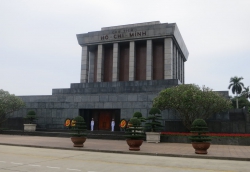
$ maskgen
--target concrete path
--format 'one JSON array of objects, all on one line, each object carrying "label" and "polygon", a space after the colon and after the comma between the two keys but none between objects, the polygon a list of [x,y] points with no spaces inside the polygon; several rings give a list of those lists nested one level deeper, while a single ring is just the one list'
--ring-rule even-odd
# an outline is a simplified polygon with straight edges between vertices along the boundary
[{"label": "concrete path", "polygon": [[134,154],[149,155],[160,156],[183,157],[197,158],[214,159],[239,160],[250,161],[250,146],[221,145],[211,145],[208,151],[208,155],[198,155],[194,153],[194,150],[191,144],[175,143],[150,143],[144,142],[141,147],[141,151],[129,151],[126,141],[116,140],[107,140],[91,139],[87,139],[85,143],[83,148],[74,148],[70,138],[49,137],[29,136],[5,135],[0,135],[0,145],[11,145],[20,146],[35,147],[57,149],[74,150],[89,151],[104,152],[117,153]]}]

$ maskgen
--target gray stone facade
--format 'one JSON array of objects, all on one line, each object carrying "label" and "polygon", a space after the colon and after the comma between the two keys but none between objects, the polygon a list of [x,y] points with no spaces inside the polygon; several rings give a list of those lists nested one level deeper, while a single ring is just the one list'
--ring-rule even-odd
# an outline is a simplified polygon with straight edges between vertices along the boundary
[{"label": "gray stone facade", "polygon": [[[188,58],[189,53],[183,39],[177,26],[176,23],[161,23],[158,21],[154,22],[148,22],[146,26],[145,23],[142,23],[127,25],[118,26],[102,28],[101,31],[95,31],[82,34],[77,34],[78,43],[82,46],[83,45],[88,45],[118,42],[121,42],[133,40],[133,41],[138,40],[144,40],[157,38],[161,37],[164,38],[168,37],[172,37],[180,49],[186,61]],[[140,32],[146,32],[146,34],[136,34]]]},{"label": "gray stone facade", "polygon": [[[96,82],[103,82],[103,78],[104,58],[103,54],[104,50],[103,45],[113,44],[113,60],[112,81],[119,81],[119,67],[119,45],[125,42],[129,42],[129,81],[135,81],[135,58],[136,46],[135,42],[142,41],[146,41],[146,80],[152,80],[152,68],[153,64],[152,61],[153,41],[159,39],[164,39],[164,79],[179,79],[184,85],[184,62],[187,61],[189,53],[176,24],[174,23],[161,23],[158,21],[154,21],[156,22],[151,22],[127,25],[108,27],[102,28],[101,31],[90,32],[82,34],[78,34],[77,37],[79,45],[82,47],[82,60],[81,77],[80,82],[83,83],[95,82],[92,79],[86,80],[90,74],[91,76],[94,67],[89,59],[91,55],[90,47],[97,46],[97,55],[98,53],[97,62],[97,78]],[[90,63],[89,68],[85,65]]]},{"label": "gray stone facade", "polygon": [[[209,127],[209,132],[216,133],[250,133],[250,114],[248,114],[248,110],[246,109],[232,109],[227,112],[215,114],[208,119],[207,118],[208,129]],[[169,118],[165,120],[165,130],[171,132],[188,132],[188,131],[184,126],[182,122],[177,118]],[[227,95],[228,97],[228,92],[225,91],[224,94],[227,93],[226,97]],[[175,117],[177,116],[172,116]]]},{"label": "gray stone facade", "polygon": [[[134,112],[139,111],[146,118],[153,103],[153,99],[158,95],[161,90],[181,84],[185,84],[185,63],[189,54],[178,28],[175,23],[146,22],[148,23],[143,23],[102,28],[101,31],[91,32],[77,35],[78,42],[82,48],[80,83],[72,83],[69,88],[52,90],[52,95],[36,96],[19,96],[26,103],[26,107],[18,111],[14,112],[8,120],[8,129],[22,129],[23,122],[23,118],[29,110],[34,110],[38,115],[37,126],[38,129],[49,129],[53,130],[60,129],[65,129],[64,122],[67,117],[71,119],[79,115],[83,116],[89,125],[92,116],[98,122],[105,117],[105,112],[110,111],[110,118],[103,122],[110,124],[111,118],[115,118],[116,124],[116,131],[120,130],[119,125],[120,119],[124,119],[128,120],[132,117]],[[250,118],[248,114],[244,114],[242,118],[238,118],[242,113],[234,113],[216,114],[209,120],[208,124],[212,132],[250,132]],[[163,123],[166,131],[186,131],[175,111],[169,110],[162,111]],[[123,82],[119,77],[120,67],[127,66],[126,70],[122,70]],[[228,98],[228,91],[219,92],[224,96]],[[139,59],[145,66],[138,65],[136,62]],[[146,69],[142,72],[136,73],[141,67]],[[123,46],[123,55],[120,51],[120,45]],[[153,72],[160,66],[160,70]],[[104,83],[104,76],[108,81]],[[141,54],[136,52],[144,50]],[[143,80],[141,74],[146,77]],[[123,64],[119,63],[123,59]],[[142,49],[138,50],[139,46]],[[127,80],[124,79],[126,75]]]},{"label": "gray stone facade", "polygon": [[[37,125],[38,123],[38,128],[47,129],[64,129],[63,125],[66,118],[72,118],[79,115],[79,109],[120,109],[120,119],[128,119],[132,117],[133,113],[137,111],[141,112],[146,118],[149,110],[152,106],[152,101],[158,94],[161,90],[170,87],[180,84],[179,80],[162,80],[154,81],[139,81],[117,82],[89,83],[79,83],[71,84],[71,88],[65,89],[53,89],[52,95],[40,96],[19,96],[26,103],[26,107],[13,113],[12,117],[16,118],[25,116],[29,110],[35,110],[38,116]],[[163,119],[174,119],[176,118],[171,111],[163,111]]]},{"label": "gray stone facade", "polygon": [[[70,88],[52,90],[52,95],[40,96],[20,96],[26,104],[26,107],[12,114],[12,118],[21,118],[25,116],[29,110],[35,110],[38,116],[37,124],[38,128],[49,129],[64,129],[63,125],[66,118],[73,118],[78,115],[88,115],[81,112],[89,113],[89,110],[116,110],[115,114],[112,114],[112,118],[116,117],[116,130],[119,130],[119,119],[128,119],[132,117],[134,112],[138,111],[142,113],[144,117],[147,117],[149,110],[152,106],[153,100],[158,94],[163,89],[181,84],[184,84],[184,75],[185,77],[184,64],[188,58],[188,51],[183,40],[176,24],[172,23],[149,22],[136,24],[102,28],[101,31],[91,32],[77,35],[78,44],[82,47],[80,83],[72,83]],[[127,58],[126,67],[123,73],[128,79],[121,81],[119,77],[119,65],[121,68],[120,59],[120,45],[126,44],[127,48],[122,50],[127,52],[122,54],[124,59]],[[139,72],[140,76],[137,81],[136,71],[141,68],[136,64],[137,56],[137,47],[144,51],[139,55],[144,65],[145,71]],[[159,57],[162,64],[161,70],[154,73],[162,74],[161,79],[153,80],[153,71],[158,67],[156,61],[153,68],[154,58]],[[174,112],[167,110],[163,112],[163,119],[168,120],[175,119]],[[155,43],[160,44],[160,55],[153,55],[155,50],[154,47]],[[112,66],[109,68],[103,64]],[[141,79],[141,75],[146,78]],[[105,77],[107,82],[103,81]]]}]

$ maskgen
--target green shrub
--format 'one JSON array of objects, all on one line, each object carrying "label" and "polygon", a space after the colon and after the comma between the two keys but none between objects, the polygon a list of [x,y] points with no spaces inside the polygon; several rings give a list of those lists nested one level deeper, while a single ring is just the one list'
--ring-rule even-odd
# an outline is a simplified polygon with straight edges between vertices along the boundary
[{"label": "green shrub", "polygon": [[11,94],[7,91],[5,91],[2,89],[0,89],[0,129],[1,127],[3,122],[5,122],[12,113],[22,108],[23,107],[25,107],[25,104],[22,100],[22,99],[18,97],[13,94]]},{"label": "green shrub", "polygon": [[150,109],[149,114],[153,114],[151,115],[157,114],[161,114],[161,112],[158,108],[154,108],[154,107]]},{"label": "green shrub", "polygon": [[126,134],[125,136],[127,139],[140,140],[144,138],[146,136],[143,133],[143,127],[141,126],[141,122],[138,118],[134,117],[132,118],[131,118],[129,122],[131,126],[128,128],[126,130],[125,134]]},{"label": "green shrub", "polygon": [[140,126],[141,125],[141,121],[137,118],[134,117],[130,119],[129,123],[133,125],[131,126]]},{"label": "green shrub", "polygon": [[23,117],[28,120],[31,125],[35,119],[36,120],[37,119],[35,111],[32,110],[28,112],[26,116],[27,117]]},{"label": "green shrub", "polygon": [[135,112],[133,115],[133,117],[140,118],[142,117],[142,113],[140,112]]},{"label": "green shrub", "polygon": [[226,98],[222,95],[217,92],[212,91],[212,89],[204,86],[201,89],[199,86],[192,84],[180,84],[180,85],[162,90],[159,94],[153,101],[153,107],[159,108],[161,110],[169,109],[174,110],[179,113],[174,113],[177,117],[181,119],[184,125],[187,129],[191,131],[191,127],[192,123],[195,119],[207,119],[214,114],[221,112],[227,112],[231,107],[231,101]]},{"label": "green shrub", "polygon": [[75,117],[72,121],[74,121],[72,127],[71,125],[71,130],[73,134],[71,135],[74,137],[82,137],[86,136],[86,131],[87,129],[86,124],[83,117],[79,116]]},{"label": "green shrub", "polygon": [[141,122],[145,122],[145,118],[143,116],[142,118],[142,113],[140,112],[135,112],[133,115],[134,118],[138,118]]},{"label": "green shrub", "polygon": [[161,115],[160,116],[161,112],[158,108],[154,108],[154,107],[150,109],[149,114],[150,114],[148,118],[146,118],[146,120],[150,121],[145,124],[146,128],[153,132],[160,131],[164,128],[163,127],[161,124],[160,120],[162,120]]},{"label": "green shrub", "polygon": [[193,142],[206,142],[211,141],[211,138],[205,134],[208,133],[208,129],[207,124],[203,119],[197,119],[195,120],[194,120],[191,127],[191,131],[193,134],[189,139]]}]

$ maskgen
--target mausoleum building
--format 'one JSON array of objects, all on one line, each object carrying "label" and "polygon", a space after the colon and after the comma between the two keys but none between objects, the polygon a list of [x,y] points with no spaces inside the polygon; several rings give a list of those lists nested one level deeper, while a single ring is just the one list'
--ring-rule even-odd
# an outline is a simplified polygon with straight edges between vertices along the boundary
[{"label": "mausoleum building", "polygon": [[91,32],[84,34],[78,34],[77,37],[79,45],[81,45],[82,49],[81,79],[81,83],[104,82],[129,81],[157,80],[172,79],[177,79],[182,83],[184,83],[184,62],[187,61],[188,55],[188,51],[183,40],[176,24],[170,24],[166,23],[162,24],[159,22],[151,22],[147,23],[135,24],[102,28],[101,31]]},{"label": "mausoleum building", "polygon": [[[157,21],[151,22],[108,27],[103,28],[99,31],[77,34],[78,43],[82,48],[81,61],[80,83],[71,83],[70,88],[62,89],[52,89],[52,95],[36,96],[20,96],[27,106],[13,114],[15,118],[19,118],[24,117],[29,110],[35,110],[38,116],[37,124],[38,128],[53,129],[60,129],[65,127],[63,126],[65,118],[72,118],[78,115],[83,116],[87,123],[89,128],[91,119],[94,118],[95,123],[94,130],[110,130],[110,124],[112,119],[116,121],[115,131],[119,130],[119,123],[121,119],[128,119],[132,117],[134,112],[139,111],[146,117],[152,105],[152,101],[158,94],[163,89],[185,83],[185,62],[187,61],[189,53],[178,28],[175,23],[161,23]],[[169,119],[176,117],[166,109],[163,113],[163,119]]]}]

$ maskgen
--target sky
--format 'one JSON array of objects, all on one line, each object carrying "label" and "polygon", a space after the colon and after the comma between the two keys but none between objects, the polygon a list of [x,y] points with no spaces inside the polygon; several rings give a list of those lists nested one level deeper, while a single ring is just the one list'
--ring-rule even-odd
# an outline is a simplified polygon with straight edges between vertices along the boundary
[{"label": "sky", "polygon": [[147,0],[78,0],[0,0],[0,89],[2,89],[16,95],[51,95],[54,88],[69,88],[71,83],[80,83],[81,48],[77,41],[76,34],[85,33],[92,31],[99,31],[103,27],[155,21],[159,21],[162,23],[176,23],[187,47],[189,52],[188,60],[185,63],[185,84],[193,83],[202,86],[204,85],[216,91],[228,91],[228,87],[230,78],[236,76],[245,78],[242,81],[246,87],[250,85],[250,0],[244,0],[161,0],[154,1]]}]

